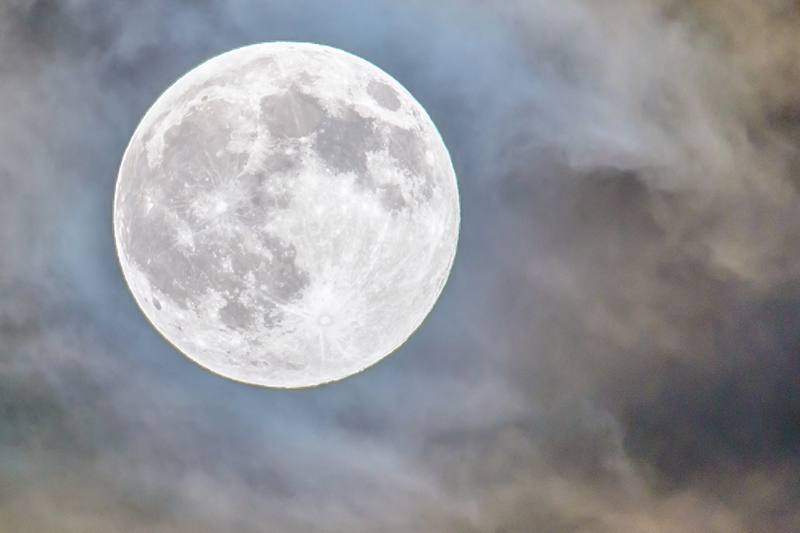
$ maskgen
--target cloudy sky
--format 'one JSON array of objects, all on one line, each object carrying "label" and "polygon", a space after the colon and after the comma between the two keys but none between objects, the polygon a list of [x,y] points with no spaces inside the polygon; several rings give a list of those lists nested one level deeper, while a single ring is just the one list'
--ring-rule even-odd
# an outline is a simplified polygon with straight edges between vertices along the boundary
[{"label": "cloudy sky", "polygon": [[[0,5],[0,532],[166,532],[717,533],[800,531],[800,102],[800,9],[790,0],[1,0]],[[161,92],[186,71],[218,53],[246,44],[274,40],[314,41],[345,49],[377,64],[404,84],[428,110],[449,147],[459,179],[463,217],[459,252],[449,283],[431,315],[413,338],[391,357],[355,377],[314,389],[282,391],[237,384],[212,374],[180,355],[149,326],[128,292],[115,258],[110,204],[121,155],[140,118]]]}]

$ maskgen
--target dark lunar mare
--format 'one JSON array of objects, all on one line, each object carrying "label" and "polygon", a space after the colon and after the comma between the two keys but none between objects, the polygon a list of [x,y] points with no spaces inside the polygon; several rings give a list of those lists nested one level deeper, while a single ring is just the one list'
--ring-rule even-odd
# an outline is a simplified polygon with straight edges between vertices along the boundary
[{"label": "dark lunar mare", "polygon": [[[259,231],[261,243],[273,253],[269,257],[245,249],[238,237],[239,230],[253,231],[256,221],[263,220],[270,210],[286,205],[288,197],[267,195],[259,185],[269,176],[242,173],[248,154],[234,154],[224,149],[237,131],[225,119],[236,111],[231,105],[220,101],[205,102],[191,110],[179,124],[168,129],[164,135],[165,146],[161,165],[150,171],[145,150],[130,153],[124,170],[131,178],[127,190],[121,190],[119,201],[127,237],[126,248],[131,258],[155,288],[183,309],[198,308],[204,295],[211,291],[221,294],[227,301],[220,311],[220,319],[226,326],[237,329],[249,328],[257,319],[270,326],[280,318],[276,305],[297,299],[309,282],[309,275],[295,264],[296,251],[292,245],[265,231]],[[193,199],[228,185],[244,189],[248,202],[234,206],[215,221],[199,216],[193,208]],[[250,276],[268,297],[259,298],[256,307],[242,304],[239,297],[248,290],[248,280]],[[194,234],[195,248],[191,249],[176,242],[176,220],[183,220]],[[291,168],[290,164],[273,161],[272,172]],[[230,261],[234,276],[225,271],[225,261]],[[157,178],[156,173],[166,175],[169,179]],[[260,316],[255,316],[254,308],[259,309]]]}]

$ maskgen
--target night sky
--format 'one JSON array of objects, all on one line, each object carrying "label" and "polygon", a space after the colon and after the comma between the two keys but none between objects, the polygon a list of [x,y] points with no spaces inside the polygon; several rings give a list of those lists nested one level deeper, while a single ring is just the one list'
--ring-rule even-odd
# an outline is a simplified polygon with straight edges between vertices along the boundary
[{"label": "night sky", "polygon": [[[800,6],[788,0],[0,0],[0,532],[487,533],[797,533],[800,523]],[[451,153],[461,189],[462,227],[456,263],[442,297],[415,336],[392,356],[352,378],[312,389],[275,390],[235,383],[202,369],[174,349],[147,323],[125,285],[115,256],[111,217],[113,189],[122,154],[143,113],[179,76],[212,56],[243,45],[279,39],[333,45],[373,62],[400,81],[429,111]]]}]

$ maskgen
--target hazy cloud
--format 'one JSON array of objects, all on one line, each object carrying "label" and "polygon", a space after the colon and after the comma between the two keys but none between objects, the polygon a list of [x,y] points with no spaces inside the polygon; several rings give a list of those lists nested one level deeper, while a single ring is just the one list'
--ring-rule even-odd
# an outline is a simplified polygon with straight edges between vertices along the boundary
[{"label": "hazy cloud", "polygon": [[[800,93],[800,11],[788,0],[621,2],[440,0],[436,2],[343,0],[335,2],[18,0],[0,3],[0,527],[12,531],[178,531],[729,532],[798,531],[797,490],[800,414]],[[352,378],[316,389],[277,392],[228,382],[194,365],[157,336],[134,305],[116,265],[111,229],[111,198],[119,159],[140,117],[164,89],[195,64],[235,46],[278,39],[323,42],[362,55],[399,79],[431,113],[452,153],[461,189],[464,224],[455,269],[441,300],[418,334],[391,358]]]}]

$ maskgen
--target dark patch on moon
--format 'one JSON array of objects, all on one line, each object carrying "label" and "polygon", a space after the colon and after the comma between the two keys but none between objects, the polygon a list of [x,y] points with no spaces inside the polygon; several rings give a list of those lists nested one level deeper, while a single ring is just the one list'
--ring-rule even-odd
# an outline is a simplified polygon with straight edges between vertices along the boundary
[{"label": "dark patch on moon", "polygon": [[170,208],[170,203],[179,208],[188,208],[189,200],[196,197],[196,190],[185,185],[201,185],[205,190],[239,174],[247,162],[248,153],[232,153],[225,149],[237,128],[236,118],[240,112],[230,104],[219,101],[214,101],[207,105],[190,110],[180,123],[169,128],[164,134],[164,147],[161,167],[155,171],[162,174],[171,175],[171,179],[158,181],[159,190]]},{"label": "dark patch on moon", "polygon": [[277,360],[273,362],[274,366],[278,367],[295,372],[303,370],[307,365],[304,363],[299,363],[288,360]]},{"label": "dark patch on moon", "polygon": [[286,151],[290,146],[288,146],[282,150],[277,150],[269,155],[264,162],[262,167],[264,171],[273,174],[277,173],[286,174],[302,168],[302,165],[298,158],[292,154],[287,154]]},{"label": "dark patch on moon", "polygon": [[[228,246],[215,240],[199,246],[192,252],[183,251],[171,244],[172,237],[162,229],[169,227],[169,222],[160,217],[158,222],[133,234],[137,236],[131,245],[130,255],[142,269],[152,287],[168,297],[182,309],[200,306],[202,297],[212,291],[225,295],[226,303],[219,311],[220,322],[231,329],[244,330],[251,326],[259,314],[267,326],[276,325],[283,318],[276,305],[289,303],[299,298],[310,282],[310,275],[296,264],[296,251],[293,245],[286,245],[278,238],[268,234],[262,235],[262,241],[273,254],[269,259],[260,254],[246,251],[234,242]],[[239,297],[247,293],[257,305],[245,305]],[[145,233],[158,227],[162,233]],[[256,289],[252,292],[249,280],[254,280]],[[154,299],[155,308],[161,310],[161,303]],[[141,259],[150,256],[150,262]]]},{"label": "dark patch on moon", "polygon": [[276,174],[289,173],[299,166],[296,162],[282,161],[274,161],[275,165],[268,163],[264,165],[262,170],[252,173],[242,174],[238,179],[237,187],[242,193],[243,202],[235,207],[235,213],[243,227],[257,227],[270,217],[270,212],[287,208],[291,202],[292,196],[283,186],[282,180],[276,178]]},{"label": "dark patch on moon", "polygon": [[387,137],[389,154],[397,161],[398,165],[413,175],[419,177],[425,177],[427,173],[427,165],[425,155],[425,146],[419,135],[414,132],[395,126],[390,126]]},{"label": "dark patch on moon", "polygon": [[[120,204],[123,208],[121,219],[129,226],[124,245],[128,256],[146,276],[151,286],[183,309],[198,308],[206,294],[213,291],[223,296],[227,302],[219,311],[220,322],[231,329],[246,329],[267,313],[273,324],[281,320],[275,304],[265,300],[262,305],[250,305],[261,292],[283,304],[298,298],[309,281],[309,275],[296,265],[294,248],[267,234],[261,234],[262,243],[272,252],[272,258],[244,249],[240,241],[229,238],[243,229],[250,231],[267,217],[265,209],[287,207],[290,197],[264,185],[276,171],[289,172],[298,164],[288,156],[273,155],[263,172],[242,174],[248,155],[231,153],[225,148],[240,126],[239,111],[224,101],[212,101],[190,110],[180,123],[164,132],[164,147],[161,165],[153,170],[147,164],[146,146],[142,144],[129,158],[132,182],[130,191],[120,191],[127,196]],[[288,136],[310,133],[322,115],[322,108],[313,100],[297,93],[285,95],[282,102],[289,105],[277,129]],[[223,212],[199,214],[193,205],[207,194],[218,194],[222,187],[240,191]],[[192,234],[194,246],[180,243],[177,235],[178,221],[182,221]],[[257,288],[254,295],[248,281],[253,279]],[[242,298],[246,293],[249,297],[247,305]],[[154,301],[157,310],[163,304]]]},{"label": "dark patch on moon", "polygon": [[273,70],[276,65],[274,57],[270,56],[263,56],[254,59],[248,62],[240,68],[246,72],[254,72],[260,70]]},{"label": "dark patch on moon", "polygon": [[[312,147],[331,171],[338,173],[354,172],[357,185],[379,194],[382,204],[387,210],[395,212],[408,205],[398,186],[378,186],[367,167],[367,156],[369,152],[388,148],[389,153],[407,176],[425,180],[425,184],[422,188],[423,195],[427,200],[431,197],[430,170],[425,157],[425,145],[417,132],[378,122],[373,118],[364,117],[352,109],[344,109],[339,116],[332,116],[318,100],[293,87],[285,93],[264,97],[261,102],[261,120],[278,139],[280,145],[264,162],[264,171],[269,174],[281,173],[289,174],[302,167],[297,155],[285,151],[294,147],[295,139],[312,136]],[[399,109],[400,101],[396,91],[388,85],[373,80],[368,87],[369,94],[380,104],[389,109]],[[273,198],[264,199],[258,198],[254,202],[272,203]]]},{"label": "dark patch on moon", "polygon": [[397,212],[403,209],[407,205],[402,193],[402,192],[398,186],[393,184],[382,185],[381,202],[382,206],[388,211],[393,212]]},{"label": "dark patch on moon", "polygon": [[[272,253],[272,257],[269,262],[270,269],[261,269],[253,270],[259,285],[267,285],[267,292],[285,302],[289,302],[294,298],[299,296],[310,283],[310,277],[308,273],[298,267],[295,261],[296,257],[296,248],[291,244],[284,244],[282,240],[274,235],[264,234],[263,243]],[[263,260],[259,256],[259,261]]]},{"label": "dark patch on moon", "polygon": [[374,184],[367,167],[367,152],[380,149],[380,143],[374,127],[375,120],[371,118],[366,118],[351,109],[345,109],[342,117],[333,117],[326,114],[321,122],[314,140],[314,148],[330,168],[338,172],[353,172],[358,176],[360,184],[374,189]]},{"label": "dark patch on moon", "polygon": [[368,86],[367,93],[382,107],[391,111],[396,111],[401,107],[401,102],[395,90],[388,85],[387,84],[375,81],[371,81]]},{"label": "dark patch on moon", "polygon": [[[295,261],[296,251],[293,245],[286,245],[278,238],[269,234],[262,234],[262,241],[272,254],[271,258],[235,247],[227,252],[233,272],[224,272],[220,265],[210,266],[209,278],[210,288],[232,296],[226,297],[227,303],[219,312],[221,322],[230,329],[245,330],[254,324],[257,316],[261,315],[262,323],[269,327],[279,324],[283,316],[277,304],[289,303],[299,298],[310,282],[310,274],[299,268]],[[245,292],[254,303],[246,306],[237,298]],[[254,279],[255,291],[251,289],[248,279]]]},{"label": "dark patch on moon", "polygon": [[[226,72],[225,74],[216,75],[210,78],[198,86],[196,91],[189,91],[188,94],[197,94],[208,88],[213,88],[223,86],[227,84],[231,78]],[[160,116],[158,122],[161,118]]]},{"label": "dark patch on moon", "polygon": [[154,209],[148,216],[142,216],[137,213],[125,218],[130,221],[131,230],[126,246],[129,257],[135,262],[146,275],[151,285],[157,290],[173,299],[181,308],[186,309],[185,301],[190,298],[191,292],[186,290],[181,283],[194,267],[193,263],[176,247],[172,235],[164,229],[171,227],[170,220],[165,217],[163,212]]},{"label": "dark patch on moon", "polygon": [[288,207],[293,196],[287,192],[276,194],[266,193],[262,191],[257,191],[251,198],[251,202],[254,208],[261,210],[270,209],[284,209]]},{"label": "dark patch on moon", "polygon": [[234,300],[228,300],[225,306],[219,310],[219,316],[222,323],[229,328],[241,330],[246,329],[253,324],[253,311],[239,302]]},{"label": "dark patch on moon", "polygon": [[[210,288],[225,294],[239,295],[250,292],[251,288],[248,279],[254,279],[256,294],[262,293],[280,303],[288,303],[300,297],[305,288],[310,282],[310,275],[295,264],[296,251],[293,245],[284,245],[281,240],[268,234],[263,234],[262,241],[272,253],[272,257],[267,260],[263,255],[242,250],[240,246],[234,245],[224,251],[234,272],[226,272],[219,259],[208,271]],[[266,306],[243,305],[236,296],[225,298],[229,301],[220,311],[220,319],[228,327],[235,329],[246,329],[255,322],[257,313],[262,314]],[[275,321],[279,320],[281,316],[275,316]]]},{"label": "dark patch on moon", "polygon": [[317,99],[301,92],[294,88],[290,88],[286,93],[264,97],[261,101],[261,121],[266,124],[272,134],[279,138],[298,138],[307,136],[316,130],[324,114],[324,110]]},{"label": "dark patch on moon", "polygon": [[154,298],[153,300],[153,304],[154,306],[157,310],[161,310],[162,308],[161,304],[160,304],[159,300],[158,300]]}]

